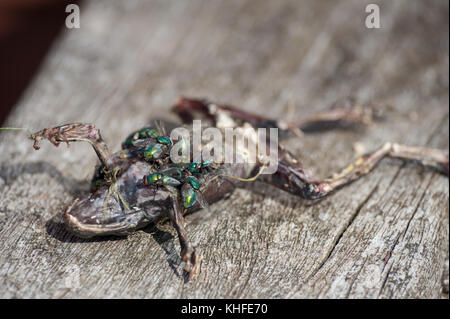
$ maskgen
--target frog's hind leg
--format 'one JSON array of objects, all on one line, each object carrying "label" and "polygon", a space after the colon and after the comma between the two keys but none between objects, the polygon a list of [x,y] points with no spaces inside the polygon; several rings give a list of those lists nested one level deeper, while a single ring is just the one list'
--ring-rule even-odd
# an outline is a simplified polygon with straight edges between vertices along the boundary
[{"label": "frog's hind leg", "polygon": [[56,146],[63,142],[67,143],[68,146],[70,142],[84,141],[91,144],[105,168],[112,169],[110,162],[109,164],[110,155],[108,148],[101,136],[100,131],[94,125],[85,123],[72,123],[50,128],[46,128],[30,135],[29,138],[35,141],[33,146],[37,151],[40,147],[39,144],[41,140],[46,139]]},{"label": "frog's hind leg", "polygon": [[350,107],[339,107],[296,120],[274,120],[240,110],[232,106],[215,103],[204,99],[193,99],[181,97],[173,108],[173,111],[185,122],[190,122],[194,119],[201,118],[212,121],[214,125],[219,127],[236,126],[241,125],[246,122],[257,128],[278,128],[282,136],[291,133],[298,135],[303,131],[307,131],[314,130],[318,128],[333,128],[337,126],[346,126],[356,124],[361,124],[366,125],[371,123],[375,117],[373,110],[369,107],[364,107],[356,104]]},{"label": "frog's hind leg", "polygon": [[361,157],[338,173],[333,175],[329,178],[323,180],[317,179],[308,175],[299,160],[295,159],[293,155],[289,152],[280,147],[279,150],[279,159],[277,171],[273,174],[264,176],[265,181],[273,185],[286,191],[306,199],[316,199],[324,197],[328,195],[336,190],[345,186],[367,174],[385,157],[399,158],[399,159],[416,161],[425,166],[431,167],[448,176],[449,174],[449,156],[447,151],[429,148],[412,146],[390,143],[386,143],[378,149]]},{"label": "frog's hind leg", "polygon": [[[278,152],[278,169],[273,175],[266,174],[263,178],[268,182],[284,190],[307,199],[314,199],[323,197],[365,175],[371,171],[381,159],[387,156],[401,159],[418,161],[424,165],[432,167],[447,175],[449,170],[448,152],[440,150],[421,147],[416,147],[390,143],[385,143],[382,147],[371,153],[361,157],[342,171],[325,180],[321,180],[308,175],[302,164],[289,152],[279,145]],[[212,121],[217,126],[221,127],[226,126],[230,127],[241,125],[246,122],[257,128],[278,128],[280,133],[291,131],[295,133],[295,129],[306,129],[316,126],[334,127],[338,125],[357,124],[369,124],[376,116],[372,109],[359,106],[337,108],[310,116],[297,121],[284,121],[267,119],[258,115],[248,113],[227,105],[223,105],[199,99],[191,99],[182,97],[174,107],[174,111],[185,121],[190,121],[195,118],[205,118]]]}]

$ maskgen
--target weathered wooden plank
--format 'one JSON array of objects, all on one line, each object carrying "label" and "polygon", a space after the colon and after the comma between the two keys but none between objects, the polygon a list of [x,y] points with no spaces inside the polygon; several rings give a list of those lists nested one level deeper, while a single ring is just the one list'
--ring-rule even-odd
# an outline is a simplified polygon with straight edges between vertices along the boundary
[{"label": "weathered wooden plank", "polygon": [[[359,141],[368,151],[387,141],[448,148],[448,2],[380,1],[382,29],[368,30],[364,25],[366,3],[358,1],[247,1],[102,1],[88,2],[81,9],[82,29],[66,32],[52,50],[40,73],[8,120],[8,124],[37,128],[73,121],[95,122],[112,149],[118,149],[122,140],[130,131],[154,118],[164,116],[178,95],[204,96],[242,106],[257,113],[282,116],[287,102],[295,101],[297,118],[325,108],[338,101],[354,95],[360,102],[391,106],[384,121],[362,130],[339,130],[290,139],[285,142],[318,176],[326,176],[344,166],[355,157],[352,146]],[[185,283],[180,276],[179,245],[174,232],[167,223],[140,231],[124,239],[81,240],[67,233],[60,221],[61,212],[75,198],[89,189],[86,180],[97,159],[88,145],[73,144],[69,150],[43,145],[41,151],[33,153],[30,142],[11,133],[0,136],[0,296],[5,297],[100,297],[167,298],[186,297],[419,298],[442,298],[442,279],[448,279],[448,179],[436,173],[397,160],[384,160],[373,173],[330,197],[313,205],[261,183],[238,190],[229,198],[211,206],[209,212],[201,211],[187,217],[187,232],[205,257],[201,273],[194,282]]]}]

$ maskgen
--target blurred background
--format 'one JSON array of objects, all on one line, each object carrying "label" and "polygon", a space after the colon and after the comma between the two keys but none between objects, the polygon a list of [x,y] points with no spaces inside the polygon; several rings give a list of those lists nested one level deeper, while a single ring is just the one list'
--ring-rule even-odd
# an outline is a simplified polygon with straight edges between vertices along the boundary
[{"label": "blurred background", "polygon": [[63,26],[66,17],[64,13],[67,4],[71,3],[80,4],[81,1],[69,0],[1,0],[0,6],[0,124],[4,121],[8,113],[18,100],[23,91],[30,82],[51,45]]}]

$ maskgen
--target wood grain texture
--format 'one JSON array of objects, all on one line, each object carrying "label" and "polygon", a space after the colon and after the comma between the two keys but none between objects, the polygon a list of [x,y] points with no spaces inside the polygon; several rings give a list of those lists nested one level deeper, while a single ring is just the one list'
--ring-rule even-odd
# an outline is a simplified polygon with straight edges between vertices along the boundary
[{"label": "wood grain texture", "polygon": [[[352,147],[358,142],[370,151],[387,141],[449,149],[449,78],[448,1],[379,1],[382,28],[369,30],[364,26],[366,1],[255,1],[247,0],[199,1],[86,1],[81,9],[81,29],[66,30],[50,53],[40,72],[5,124],[37,129],[75,121],[93,122],[100,128],[111,149],[117,150],[128,133],[155,118],[170,117],[169,108],[179,95],[205,97],[240,106],[250,111],[276,118],[285,115],[284,106],[294,100],[298,118],[327,108],[352,96],[362,103],[389,106],[383,121],[364,129],[330,131],[286,140],[285,145],[301,158],[314,174],[325,177],[343,167],[356,157]],[[66,232],[61,222],[61,213],[74,198],[86,193],[96,158],[89,145],[72,144],[69,150],[63,144],[57,149],[45,142],[37,153],[23,135],[9,132],[0,135],[0,297],[43,298],[328,298],[448,298],[449,210],[449,178],[429,170],[397,160],[383,160],[374,172],[320,202],[310,203],[257,182],[202,211],[186,216],[187,232],[204,257],[201,274],[192,282],[186,283],[181,276],[179,246],[175,231],[167,223],[147,228],[125,238],[79,239]]]}]

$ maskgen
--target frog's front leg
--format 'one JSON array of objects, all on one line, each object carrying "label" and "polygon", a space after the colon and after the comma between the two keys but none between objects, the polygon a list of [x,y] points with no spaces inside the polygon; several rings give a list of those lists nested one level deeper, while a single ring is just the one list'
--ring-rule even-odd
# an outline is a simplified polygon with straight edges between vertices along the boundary
[{"label": "frog's front leg", "polygon": [[185,222],[182,214],[183,210],[180,199],[178,194],[173,193],[171,197],[172,204],[172,208],[169,212],[169,217],[173,225],[176,230],[178,235],[181,248],[181,253],[180,253],[182,260],[186,263],[184,268],[188,274],[188,279],[192,280],[200,271],[202,256],[197,255],[196,251],[189,241],[186,231],[184,227]]},{"label": "frog's front leg", "polygon": [[40,148],[39,144],[41,140],[46,139],[56,146],[58,146],[62,142],[69,144],[69,142],[84,141],[91,144],[105,168],[112,169],[111,165],[108,161],[110,158],[110,154],[107,146],[100,134],[100,130],[91,124],[81,123],[71,123],[47,129],[46,128],[30,135],[29,138],[35,141],[33,147],[37,150]]}]

